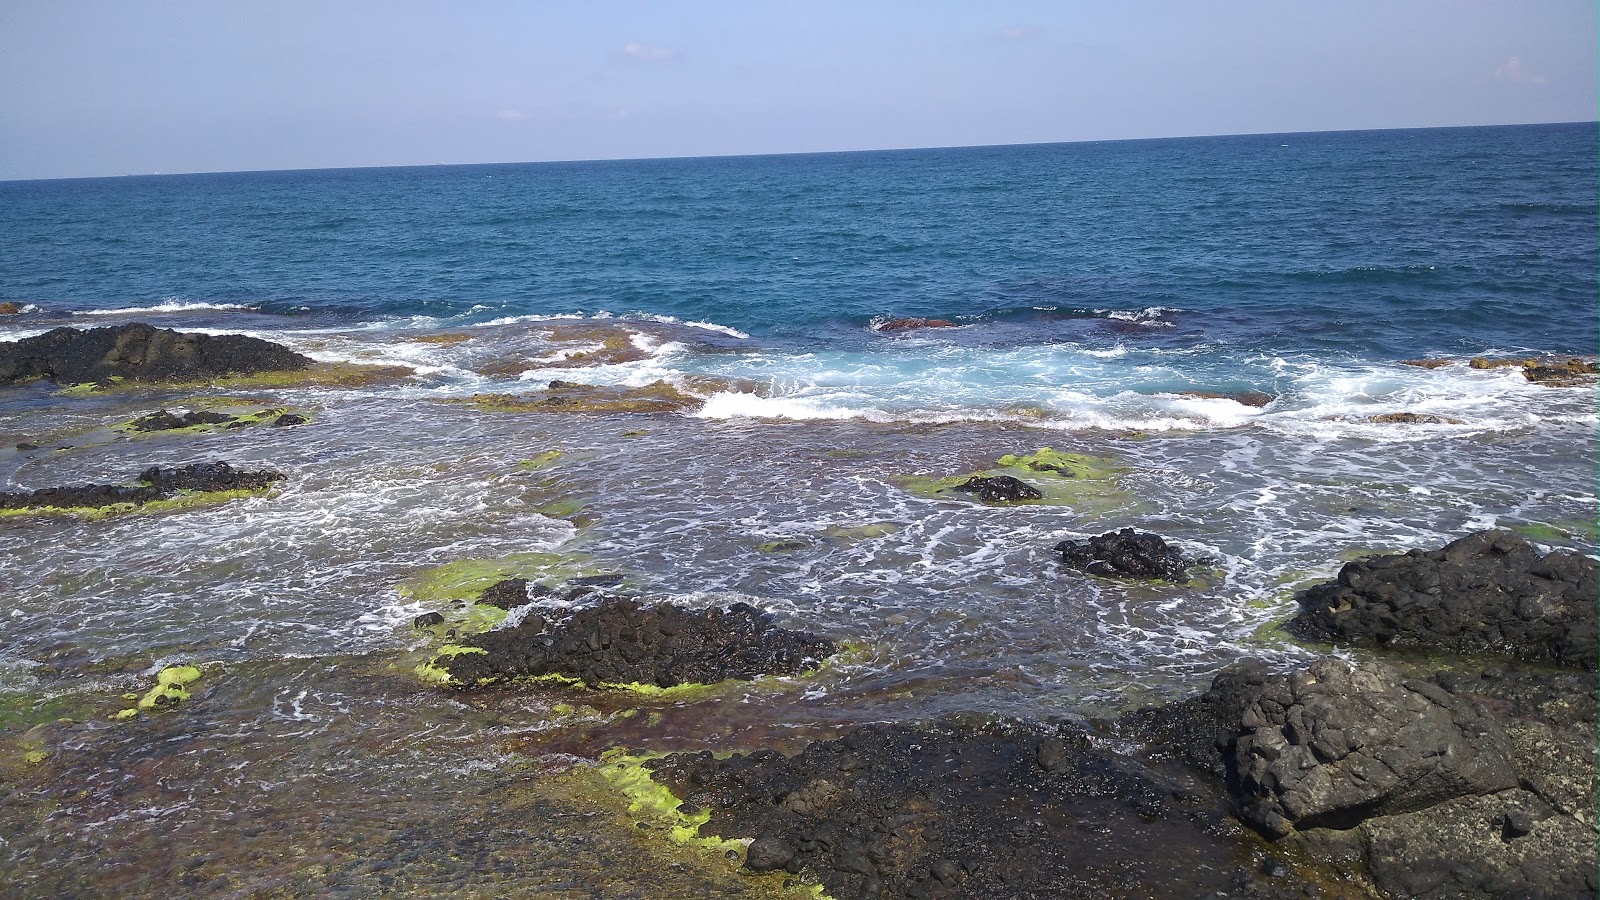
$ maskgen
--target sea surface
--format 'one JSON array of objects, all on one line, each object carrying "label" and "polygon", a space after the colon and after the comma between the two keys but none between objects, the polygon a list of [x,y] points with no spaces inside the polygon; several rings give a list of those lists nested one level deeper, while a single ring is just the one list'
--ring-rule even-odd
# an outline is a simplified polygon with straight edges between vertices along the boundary
[{"label": "sea surface", "polygon": [[[925,721],[948,714],[1084,719],[1197,693],[1226,664],[1253,655],[1287,667],[1316,655],[1272,628],[1295,612],[1294,594],[1360,553],[1435,547],[1477,528],[1514,527],[1545,547],[1596,553],[1597,408],[1595,387],[1548,387],[1468,359],[1593,354],[1600,343],[1600,132],[1591,124],[1323,133],[756,157],[209,174],[0,183],[0,298],[23,308],[0,318],[0,339],[131,322],[277,340],[320,361],[409,366],[409,376],[362,386],[58,395],[46,384],[0,390],[0,490],[129,481],[144,467],[214,459],[289,475],[277,494],[202,509],[105,519],[0,519],[0,760],[43,745],[45,762],[0,764],[0,876],[22,896],[498,895],[683,897],[760,891],[726,872],[689,870],[558,776],[615,745],[658,750],[796,747],[864,722]],[[624,578],[624,591],[697,607],[745,601],[854,648],[821,674],[676,702],[540,689],[459,696],[424,687],[409,672],[427,642],[409,623],[432,608],[396,589],[433,566],[542,551]],[[1110,485],[1082,504],[994,506],[917,487],[1045,447],[1097,459]],[[1125,585],[1062,569],[1053,544],[1127,526],[1158,532],[1199,562],[1185,585]],[[552,380],[636,388],[664,380],[696,400],[668,414],[512,413],[460,402],[479,394],[532,394]],[[129,438],[108,427],[154,409],[222,403],[222,397],[310,412],[309,426]],[[176,661],[208,665],[194,701],[129,723],[105,716]],[[1417,413],[1421,424],[1373,421],[1389,413]]]}]

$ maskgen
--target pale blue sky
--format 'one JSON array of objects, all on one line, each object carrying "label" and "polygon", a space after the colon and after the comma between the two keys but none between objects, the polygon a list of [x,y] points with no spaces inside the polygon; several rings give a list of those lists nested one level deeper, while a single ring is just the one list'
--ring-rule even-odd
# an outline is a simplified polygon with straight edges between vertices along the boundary
[{"label": "pale blue sky", "polygon": [[1390,0],[1186,2],[750,2],[366,2],[362,0],[185,2],[0,0],[0,179],[137,173],[732,154],[1061,141],[1210,134],[1595,120],[1600,99],[1596,3],[1591,0]]}]

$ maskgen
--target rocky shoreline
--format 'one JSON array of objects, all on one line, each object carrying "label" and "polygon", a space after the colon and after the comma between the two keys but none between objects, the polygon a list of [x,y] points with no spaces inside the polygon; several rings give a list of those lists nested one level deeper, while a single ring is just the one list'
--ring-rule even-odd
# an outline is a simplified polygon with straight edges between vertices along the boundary
[{"label": "rocky shoreline", "polygon": [[[1102,721],[1013,720],[961,713],[922,723],[876,723],[808,743],[793,756],[758,747],[725,756],[704,752],[665,753],[597,764],[633,767],[672,795],[665,813],[685,840],[716,840],[746,870],[833,898],[1122,896],[1581,897],[1596,893],[1596,561],[1568,550],[1543,554],[1512,532],[1490,529],[1439,547],[1347,562],[1334,580],[1301,591],[1287,634],[1335,651],[1291,672],[1248,661],[1224,668],[1198,696]],[[429,657],[414,672],[443,696],[472,696],[479,688],[651,692],[812,673],[843,648],[834,638],[781,627],[774,616],[742,601],[695,610],[612,591],[622,576],[588,574],[555,579],[567,592],[521,577],[496,577],[448,597],[457,604],[414,617]],[[104,385],[305,370],[313,361],[268,342],[125,326],[121,329],[59,330],[0,348],[0,380]],[[971,474],[907,479],[911,496],[997,505],[1089,505],[1126,493],[1114,461],[1043,448]],[[267,491],[287,476],[213,462],[144,469],[135,485],[94,484],[0,494],[0,513],[136,509],[191,497]],[[1125,528],[1055,544],[1064,568],[1101,579],[1137,580],[1156,593],[1183,583],[1201,559],[1156,535]],[[471,407],[513,412],[639,415],[682,412],[697,401],[664,382],[621,391],[553,380],[540,394],[474,396]],[[129,421],[130,431],[156,433],[256,424],[301,425],[307,418],[272,407],[249,416],[163,409]],[[530,472],[561,459],[553,449]],[[882,330],[942,325],[885,323]]]}]

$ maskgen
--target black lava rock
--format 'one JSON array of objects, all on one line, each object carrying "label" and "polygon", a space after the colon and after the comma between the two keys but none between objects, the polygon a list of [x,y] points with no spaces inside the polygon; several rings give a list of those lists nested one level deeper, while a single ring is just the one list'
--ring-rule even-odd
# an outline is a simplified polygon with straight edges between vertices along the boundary
[{"label": "black lava rock", "polygon": [[1300,596],[1301,611],[1286,627],[1298,636],[1329,643],[1384,647],[1426,647],[1464,654],[1492,654],[1595,670],[1597,662],[1597,598],[1600,594],[1600,567],[1593,558],[1562,550],[1542,556],[1524,539],[1509,531],[1493,530],[1468,535],[1438,550],[1370,558],[1345,564],[1335,581],[1313,587]]},{"label": "black lava rock", "polygon": [[237,470],[225,462],[191,464],[173,468],[151,467],[139,474],[140,485],[90,485],[44,488],[29,492],[0,492],[0,509],[104,507],[123,503],[137,505],[170,498],[184,491],[206,492],[241,490],[261,490],[287,477],[282,473],[266,470],[252,472]]},{"label": "black lava rock", "polygon": [[219,412],[199,410],[187,412],[180,416],[162,408],[156,412],[135,419],[128,424],[132,430],[143,433],[168,430],[173,430],[200,425],[231,423],[236,421],[236,417]]},{"label": "black lava rock", "polygon": [[563,621],[548,620],[535,612],[514,628],[491,632],[461,641],[464,645],[484,649],[484,653],[465,653],[435,661],[459,683],[470,686],[511,677],[556,674],[578,679],[589,685],[637,683],[665,687],[688,683],[714,683],[730,679],[747,680],[767,674],[791,675],[809,670],[838,649],[831,639],[774,626],[769,615],[745,603],[736,603],[727,608],[696,611],[668,604],[645,605],[631,598],[606,596],[598,605],[575,612]]},{"label": "black lava rock", "polygon": [[272,424],[276,427],[292,427],[306,424],[309,420],[304,416],[291,413],[285,413],[277,417]]},{"label": "black lava rock", "polygon": [[479,598],[479,602],[502,609],[508,610],[529,603],[528,580],[520,578],[512,578],[500,581],[488,588]]},{"label": "black lava rock", "polygon": [[413,627],[417,629],[424,629],[443,624],[446,618],[439,612],[428,612],[416,616],[413,621]]},{"label": "black lava rock", "polygon": [[1014,502],[1041,499],[1044,493],[1014,476],[1000,475],[998,476],[973,476],[961,484],[955,486],[953,490],[976,494],[980,500],[987,502]]},{"label": "black lava rock", "polygon": [[242,335],[211,335],[162,329],[143,323],[83,330],[64,326],[20,341],[0,343],[0,384],[10,384],[42,377],[60,383],[108,383],[113,377],[136,381],[155,381],[214,377],[222,375],[305,369],[313,361],[278,344]]},{"label": "black lava rock", "polygon": [[1068,566],[1094,575],[1184,581],[1190,562],[1158,536],[1127,528],[1097,536],[1084,541],[1063,540],[1053,548],[1063,554],[1063,562]]}]

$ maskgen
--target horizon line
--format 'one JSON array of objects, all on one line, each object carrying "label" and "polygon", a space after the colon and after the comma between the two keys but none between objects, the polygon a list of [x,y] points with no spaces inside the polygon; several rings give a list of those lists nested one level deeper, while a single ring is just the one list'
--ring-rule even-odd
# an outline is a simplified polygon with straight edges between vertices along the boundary
[{"label": "horizon line", "polygon": [[162,178],[200,175],[267,174],[299,172],[321,172],[487,166],[558,165],[592,163],[733,159],[899,152],[1048,146],[1214,138],[1285,136],[1397,131],[1413,131],[1575,125],[1600,125],[1600,119],[1589,120],[1363,128],[1340,128],[1299,131],[1272,131],[1186,134],[1115,138],[1088,138],[1075,140],[961,144],[930,146],[897,146],[847,149],[651,156],[632,156],[460,162],[397,163],[339,166],[296,166],[261,169],[207,169],[176,172],[158,172],[42,177],[0,178],[0,184],[53,181],[107,180],[134,178]]}]

